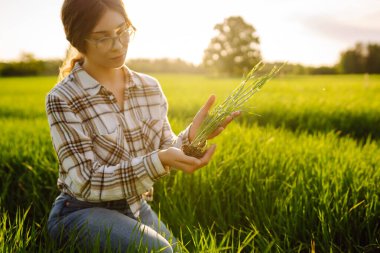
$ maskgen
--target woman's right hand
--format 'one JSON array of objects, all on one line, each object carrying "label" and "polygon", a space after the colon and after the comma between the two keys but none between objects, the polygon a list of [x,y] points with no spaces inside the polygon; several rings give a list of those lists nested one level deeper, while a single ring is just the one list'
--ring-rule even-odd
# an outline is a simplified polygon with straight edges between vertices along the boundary
[{"label": "woman's right hand", "polygon": [[177,148],[173,147],[167,148],[169,149],[160,150],[158,153],[159,158],[164,167],[166,166],[173,167],[187,173],[192,173],[198,169],[207,165],[215,151],[216,145],[214,144],[206,151],[203,157],[199,159],[197,158],[185,155],[183,151]]}]

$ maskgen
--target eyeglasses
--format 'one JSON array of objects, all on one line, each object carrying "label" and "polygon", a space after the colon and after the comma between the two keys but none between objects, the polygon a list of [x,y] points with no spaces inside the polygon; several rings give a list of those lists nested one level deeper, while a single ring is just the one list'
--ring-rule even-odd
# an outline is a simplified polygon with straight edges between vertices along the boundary
[{"label": "eyeglasses", "polygon": [[85,39],[90,42],[95,43],[96,48],[102,50],[107,51],[112,49],[115,45],[115,41],[118,40],[123,45],[127,45],[129,42],[132,35],[134,31],[131,26],[127,28],[124,28],[117,36],[109,37],[103,37],[99,39]]}]

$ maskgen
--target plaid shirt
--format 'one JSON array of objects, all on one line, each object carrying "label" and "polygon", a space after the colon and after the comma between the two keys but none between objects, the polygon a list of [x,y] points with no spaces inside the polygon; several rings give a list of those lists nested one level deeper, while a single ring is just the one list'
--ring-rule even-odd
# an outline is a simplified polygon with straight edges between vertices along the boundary
[{"label": "plaid shirt", "polygon": [[83,201],[98,202],[125,199],[136,217],[138,217],[141,199],[151,200],[154,181],[169,173],[169,169],[164,168],[158,156],[158,151],[172,146],[180,148],[182,144],[188,144],[189,126],[177,137],[172,131],[167,116],[168,107],[166,98],[157,80],[147,75],[131,71],[125,65],[124,70],[131,77],[125,88],[124,99],[124,111],[121,111],[113,94],[92,77],[77,63],[71,73],[62,81],[55,86],[46,96],[46,109],[53,145],[59,161],[59,176],[57,184],[60,190],[69,194]]}]

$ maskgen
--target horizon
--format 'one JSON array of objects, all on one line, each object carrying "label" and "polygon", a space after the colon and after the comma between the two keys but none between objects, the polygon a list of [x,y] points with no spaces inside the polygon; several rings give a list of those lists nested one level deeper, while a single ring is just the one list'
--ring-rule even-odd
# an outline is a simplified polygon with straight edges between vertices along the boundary
[{"label": "horizon", "polygon": [[[243,0],[231,2],[227,0],[203,2],[199,0],[184,3],[172,0],[165,0],[160,2],[134,1],[124,1],[129,17],[137,28],[137,32],[129,47],[127,60],[138,59],[179,59],[197,65],[201,63],[204,51],[215,34],[213,27],[229,16],[240,16],[249,24],[253,25],[260,40],[260,51],[265,62],[286,61],[292,64],[300,64],[306,66],[332,66],[338,63],[340,53],[351,48],[357,43],[380,43],[380,7],[380,1],[372,0],[343,0],[323,1],[311,0],[306,3],[300,0],[290,0],[286,1],[270,0],[264,3],[254,1],[248,4]],[[68,43],[65,38],[60,18],[60,8],[63,1],[40,0],[38,6],[34,1],[18,0],[10,1],[0,0],[0,29],[4,32],[0,33],[0,61],[8,61],[17,60],[23,52],[32,54],[38,59],[63,59]],[[44,27],[44,29],[33,29],[33,27]]]}]

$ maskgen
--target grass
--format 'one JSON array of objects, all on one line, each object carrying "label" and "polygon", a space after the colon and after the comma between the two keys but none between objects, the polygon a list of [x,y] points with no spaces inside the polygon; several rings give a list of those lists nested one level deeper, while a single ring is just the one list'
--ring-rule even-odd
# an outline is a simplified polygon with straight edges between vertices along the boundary
[{"label": "grass", "polygon": [[[208,166],[191,175],[175,172],[156,184],[153,207],[181,241],[185,252],[312,252],[376,252],[380,250],[380,169],[380,76],[370,76],[368,81],[361,75],[341,76],[286,76],[272,80],[256,95],[251,104],[255,112],[261,116],[245,115],[230,125],[222,135],[212,141],[218,145],[214,159]],[[59,249],[48,237],[46,231],[46,220],[52,203],[58,192],[56,188],[57,162],[53,151],[44,109],[44,96],[56,81],[55,77],[0,79],[0,221],[0,252],[75,252],[81,249],[69,243],[64,249]],[[212,92],[221,100],[239,83],[240,79],[222,79],[191,75],[155,75],[161,83],[169,102],[169,117],[176,134],[186,126]]]}]

